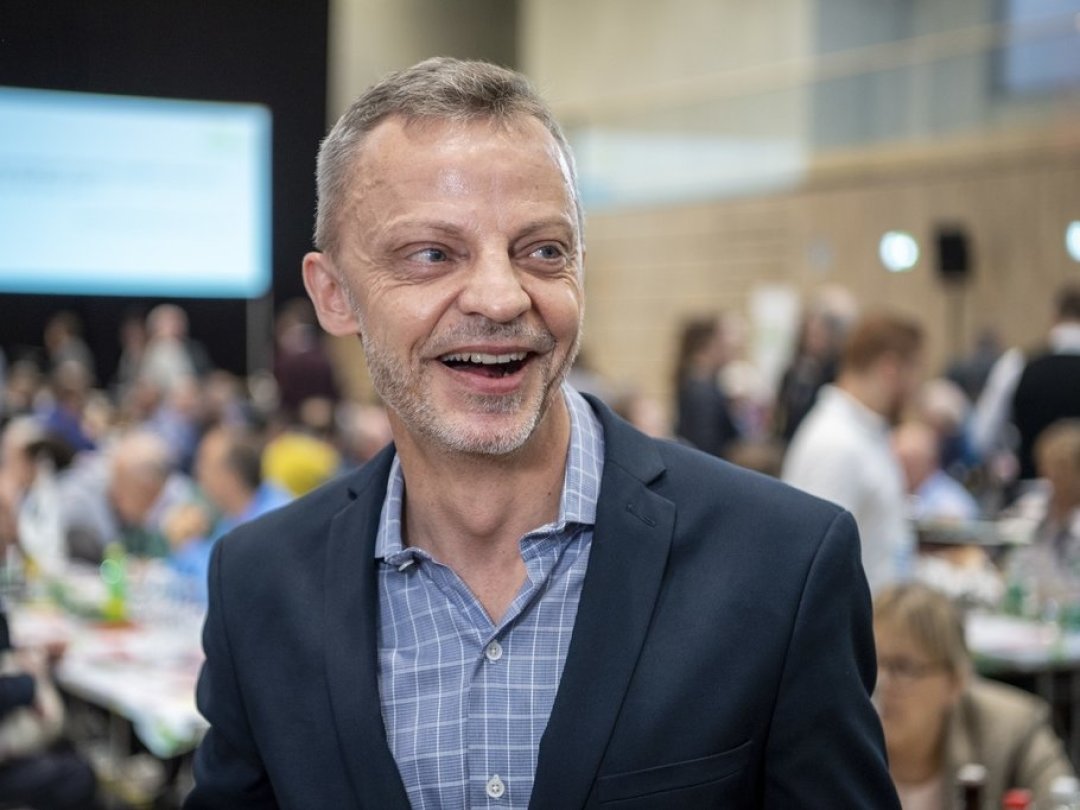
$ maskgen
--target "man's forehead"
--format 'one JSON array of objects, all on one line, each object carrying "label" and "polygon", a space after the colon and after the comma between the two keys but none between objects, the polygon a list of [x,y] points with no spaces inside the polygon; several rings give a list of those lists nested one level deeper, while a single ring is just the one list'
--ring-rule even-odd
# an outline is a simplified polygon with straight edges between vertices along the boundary
[{"label": "man's forehead", "polygon": [[[390,116],[372,129],[361,143],[350,171],[346,194],[349,207],[365,204],[370,195],[379,194],[380,214],[388,214],[387,202],[400,198],[416,204],[415,190],[422,189],[425,197],[434,201],[441,196],[438,192],[454,191],[462,181],[461,171],[487,176],[487,181],[501,185],[504,179],[519,178],[530,169],[550,174],[541,182],[562,188],[557,194],[570,209],[575,209],[577,197],[568,163],[557,142],[540,120],[522,113],[505,119],[479,118],[465,120],[443,119],[407,119],[402,116]],[[568,211],[575,232],[580,228],[574,211]]]},{"label": "man's forehead", "polygon": [[486,116],[461,120],[449,118],[388,116],[368,132],[359,144],[357,167],[363,167],[364,163],[381,161],[389,153],[396,155],[413,151],[416,156],[437,155],[441,146],[468,144],[480,155],[495,142],[491,136],[508,136],[518,145],[533,140],[537,146],[550,154],[560,165],[565,161],[554,137],[537,118],[523,114],[500,118]]}]

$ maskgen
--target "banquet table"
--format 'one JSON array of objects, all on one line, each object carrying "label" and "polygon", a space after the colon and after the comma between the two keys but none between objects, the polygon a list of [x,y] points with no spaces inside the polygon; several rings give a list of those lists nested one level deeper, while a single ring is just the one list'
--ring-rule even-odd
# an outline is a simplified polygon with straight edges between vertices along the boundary
[{"label": "banquet table", "polygon": [[[75,614],[49,599],[11,602],[8,609],[13,641],[18,646],[47,645],[64,651],[53,673],[59,687],[70,695],[101,708],[130,723],[138,739],[156,758],[167,759],[183,755],[196,747],[208,725],[195,707],[195,685],[203,657],[200,642],[202,612],[193,605],[173,600],[157,599],[152,609],[138,609],[127,622],[109,623]],[[95,588],[85,570],[67,577],[84,596]]]},{"label": "banquet table", "polygon": [[966,638],[978,673],[1028,687],[1049,704],[1055,716],[1057,729],[1065,740],[1070,757],[1075,767],[1080,761],[1080,632],[1064,630],[1058,623],[984,612],[972,612],[966,618]]}]

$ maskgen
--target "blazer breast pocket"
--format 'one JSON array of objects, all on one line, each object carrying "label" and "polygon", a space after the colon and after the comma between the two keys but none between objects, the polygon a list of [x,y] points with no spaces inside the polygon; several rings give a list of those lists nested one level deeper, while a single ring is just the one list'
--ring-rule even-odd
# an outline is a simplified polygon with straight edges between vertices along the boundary
[{"label": "blazer breast pocket", "polygon": [[752,742],[748,741],[735,748],[708,756],[629,772],[600,776],[597,781],[596,796],[600,804],[625,803],[624,807],[687,807],[710,806],[702,801],[718,801],[728,797],[726,782],[730,782],[731,798],[735,797],[739,788],[737,776],[745,770],[751,752]]}]

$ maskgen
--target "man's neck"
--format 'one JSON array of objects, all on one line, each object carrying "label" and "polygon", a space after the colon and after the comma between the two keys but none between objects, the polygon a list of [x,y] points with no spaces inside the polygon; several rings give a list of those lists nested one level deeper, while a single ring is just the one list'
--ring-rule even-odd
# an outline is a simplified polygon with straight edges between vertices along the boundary
[{"label": "man's neck", "polygon": [[564,398],[557,396],[526,445],[517,452],[505,457],[463,455],[431,451],[405,436],[397,448],[407,489],[402,514],[402,542],[424,550],[456,572],[467,583],[496,622],[524,582],[525,571],[518,543],[523,534],[558,518],[570,436],[570,416]]}]

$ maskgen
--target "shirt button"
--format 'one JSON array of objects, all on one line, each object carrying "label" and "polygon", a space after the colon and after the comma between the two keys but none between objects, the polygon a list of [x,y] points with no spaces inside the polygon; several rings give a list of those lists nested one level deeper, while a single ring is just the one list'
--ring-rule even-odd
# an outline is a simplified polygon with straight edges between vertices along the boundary
[{"label": "shirt button", "polygon": [[486,792],[489,797],[495,799],[501,798],[505,793],[505,785],[498,775],[495,775],[490,778],[486,784]]},{"label": "shirt button", "polygon": [[491,641],[485,649],[484,654],[487,659],[492,662],[498,661],[503,656],[503,650],[498,641]]}]

